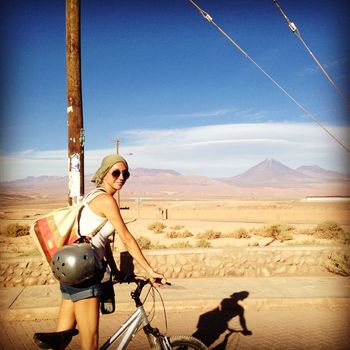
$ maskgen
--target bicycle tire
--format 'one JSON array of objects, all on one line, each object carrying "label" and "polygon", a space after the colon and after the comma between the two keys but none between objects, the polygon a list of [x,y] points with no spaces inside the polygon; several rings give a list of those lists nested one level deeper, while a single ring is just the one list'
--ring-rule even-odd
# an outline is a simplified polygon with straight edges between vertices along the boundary
[{"label": "bicycle tire", "polygon": [[208,350],[207,346],[202,343],[201,341],[196,338],[192,336],[182,335],[178,336],[172,336],[169,338],[170,346],[171,344],[171,349],[184,350]]}]

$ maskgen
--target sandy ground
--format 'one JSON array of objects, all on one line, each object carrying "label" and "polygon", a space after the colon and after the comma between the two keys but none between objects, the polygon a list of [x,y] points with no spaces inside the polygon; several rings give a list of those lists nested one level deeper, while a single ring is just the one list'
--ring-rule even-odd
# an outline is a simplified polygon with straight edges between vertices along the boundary
[{"label": "sandy ground", "polygon": [[[151,240],[152,244],[160,246],[169,246],[177,242],[187,242],[194,247],[198,241],[197,234],[212,230],[227,234],[239,229],[249,230],[274,223],[287,223],[300,230],[314,227],[318,224],[329,220],[334,221],[347,230],[350,228],[350,202],[305,202],[297,200],[218,199],[198,200],[182,200],[144,199],[136,201],[122,198],[120,204],[123,216],[131,232],[137,237],[143,236]],[[5,233],[7,225],[12,223],[29,224],[35,219],[55,208],[64,207],[66,203],[56,200],[7,198],[0,203],[0,231]],[[0,259],[36,255],[37,253],[29,237],[10,238],[0,235]],[[212,247],[233,246],[265,245],[272,239],[253,236],[247,239],[222,238],[210,241]],[[272,244],[310,244],[310,236],[296,235],[293,240],[282,243],[275,242]],[[166,234],[173,231],[186,231],[190,232],[194,236],[187,238],[167,238]],[[165,227],[162,233],[155,233],[147,228],[154,222],[163,223]],[[117,238],[115,248],[119,250],[124,249]],[[330,242],[319,242],[323,244]]]}]

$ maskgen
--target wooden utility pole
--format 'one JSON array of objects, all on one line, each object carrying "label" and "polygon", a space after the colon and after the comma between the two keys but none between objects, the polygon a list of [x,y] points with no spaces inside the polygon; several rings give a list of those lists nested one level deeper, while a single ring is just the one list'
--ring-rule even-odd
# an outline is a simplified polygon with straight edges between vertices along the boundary
[{"label": "wooden utility pole", "polygon": [[67,107],[68,129],[68,175],[69,179],[68,190],[68,204],[71,205],[81,201],[84,194],[84,140],[83,117],[82,99],[81,76],[80,41],[80,0],[66,0],[66,66],[67,72],[66,76],[67,82]]}]

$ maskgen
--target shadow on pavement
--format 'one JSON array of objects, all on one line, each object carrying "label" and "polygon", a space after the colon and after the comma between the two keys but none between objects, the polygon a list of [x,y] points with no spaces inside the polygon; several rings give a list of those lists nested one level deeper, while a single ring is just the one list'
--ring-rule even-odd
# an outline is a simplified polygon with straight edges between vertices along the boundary
[{"label": "shadow on pavement", "polygon": [[[242,291],[234,293],[228,298],[223,299],[218,307],[201,315],[198,320],[197,329],[193,336],[202,341],[208,347],[218,340],[221,335],[227,331],[223,341],[219,344],[215,346],[212,350],[225,350],[227,345],[231,334],[236,333],[240,333],[245,336],[252,335],[252,332],[248,329],[244,315],[244,309],[238,302],[247,298],[250,292]],[[238,317],[241,329],[236,330],[229,327],[229,321],[235,317]]]}]

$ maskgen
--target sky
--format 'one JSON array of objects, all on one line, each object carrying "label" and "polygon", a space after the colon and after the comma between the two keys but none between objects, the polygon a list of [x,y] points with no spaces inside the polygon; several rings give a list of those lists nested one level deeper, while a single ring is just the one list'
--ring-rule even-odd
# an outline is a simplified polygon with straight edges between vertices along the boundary
[{"label": "sky", "polygon": [[[188,0],[100,0],[83,0],[81,4],[81,55],[83,111],[85,135],[85,174],[92,174],[98,167],[103,156],[115,152],[115,140],[120,139],[120,153],[126,157],[131,169],[139,167],[175,170],[184,174],[196,174],[214,177],[228,177],[240,174],[267,158],[273,158],[293,168],[305,165],[315,165],[347,174],[350,168],[350,155],[312,120],[193,7]],[[65,1],[6,0],[1,2],[1,82],[0,181],[7,181],[33,176],[67,176],[67,120],[65,40]],[[349,149],[349,109],[323,74],[298,38],[293,34],[272,0],[196,0],[197,4],[266,72],[300,104],[308,110]],[[349,41],[347,31],[350,14],[346,0],[280,0],[279,3],[291,21],[296,24],[304,40],[344,95],[349,99]]]}]

